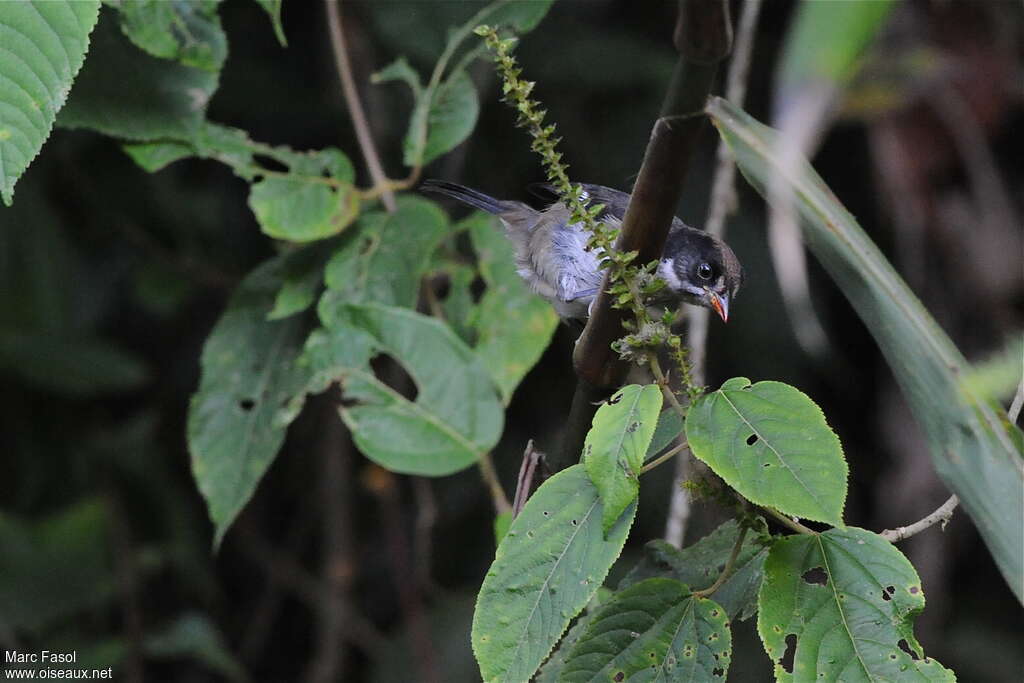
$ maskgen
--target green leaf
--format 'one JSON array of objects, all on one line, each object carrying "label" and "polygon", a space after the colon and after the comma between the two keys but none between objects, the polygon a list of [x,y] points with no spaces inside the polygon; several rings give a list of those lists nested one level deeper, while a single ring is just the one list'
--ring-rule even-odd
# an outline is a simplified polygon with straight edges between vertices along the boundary
[{"label": "green leaf", "polygon": [[287,40],[285,35],[281,18],[281,12],[283,0],[255,0],[261,6],[262,6],[269,16],[276,36],[279,42],[282,47],[287,47]]},{"label": "green leaf", "polygon": [[515,389],[526,374],[537,362],[547,347],[558,323],[558,319],[551,306],[530,290],[516,271],[514,251],[510,243],[487,214],[476,213],[455,227],[468,227],[472,244],[478,258],[478,268],[487,288],[471,318],[471,327],[477,331],[476,352],[492,375],[507,406]]},{"label": "green leaf", "polygon": [[467,138],[475,126],[479,112],[479,103],[475,88],[466,71],[457,71],[434,91],[425,91],[418,100],[413,112],[408,133],[404,143],[404,163],[408,166],[417,166],[426,164],[451,150]]},{"label": "green leaf", "polygon": [[325,265],[337,246],[340,240],[324,240],[286,253],[278,260],[282,285],[276,296],[273,308],[267,315],[268,320],[282,319],[304,311],[312,305],[322,284]]},{"label": "green leaf", "polygon": [[[254,158],[254,152],[263,147],[250,140],[246,132],[239,129],[204,121],[188,139],[164,140],[153,142],[134,142],[123,144],[122,149],[147,172],[155,172],[178,160],[192,156],[217,160],[230,166],[237,175],[250,181],[258,170]],[[269,152],[283,155],[287,160],[295,153],[285,148],[271,148]]]},{"label": "green leaf", "polygon": [[217,73],[150,56],[135,48],[116,26],[117,18],[110,9],[105,9],[93,35],[89,57],[64,108],[57,119],[57,125],[67,128],[87,128],[114,137],[136,141],[165,139],[188,140],[198,131],[204,121],[207,104],[218,84]]},{"label": "green leaf", "polygon": [[149,377],[148,367],[140,358],[103,340],[95,338],[57,335],[50,331],[30,331],[0,330],[0,368],[30,383],[59,394],[76,397],[85,397],[124,392],[139,388]]},{"label": "green leaf", "polygon": [[143,643],[143,648],[147,656],[159,659],[174,659],[191,658],[202,663],[228,680],[241,682],[249,680],[244,669],[232,653],[219,629],[210,619],[201,613],[190,612],[182,615],[156,634],[146,637]]},{"label": "green leaf", "polygon": [[324,324],[330,326],[338,315],[337,311],[351,303],[378,303],[411,308],[415,306],[422,276],[426,273],[432,252],[448,230],[447,216],[432,202],[412,195],[402,195],[397,198],[397,210],[391,214],[380,211],[367,212],[360,216],[355,229],[328,262],[325,271],[327,290],[318,302],[318,312]]},{"label": "green leaf", "polygon": [[508,28],[520,35],[533,30],[547,14],[554,0],[531,0],[527,2],[516,0],[499,0],[492,3],[467,24],[471,30],[481,23],[486,22],[493,25]]},{"label": "green leaf", "polygon": [[0,119],[0,195],[5,205],[12,205],[14,185],[40,150],[51,131],[55,120],[83,63],[89,43],[89,35],[96,23],[99,11],[99,0],[72,1],[64,0],[41,3],[15,2],[0,2],[0,45],[4,46],[4,77],[0,82],[0,100],[5,104]]},{"label": "green leaf", "polygon": [[819,83],[838,84],[851,77],[863,53],[894,5],[893,0],[878,0],[873,2],[831,3],[803,3],[797,6],[796,17],[787,37],[783,56],[780,62],[779,75],[780,90],[802,89]]},{"label": "green leaf", "polygon": [[775,663],[776,681],[954,681],[954,675],[934,660],[925,657],[913,634],[913,620],[926,604],[919,579],[911,564],[896,548],[876,534],[852,527],[813,535],[796,535],[775,541],[765,564],[765,577],[759,595],[758,631],[769,656]]},{"label": "green leaf", "polygon": [[217,13],[219,0],[122,0],[116,5],[121,13],[121,29],[136,46],[155,57],[177,61],[186,66],[194,67],[213,72],[219,72],[227,56],[227,40]]},{"label": "green leaf", "polygon": [[[729,520],[695,543],[681,550],[662,540],[649,541],[644,547],[644,557],[619,583],[620,590],[651,577],[666,577],[675,579],[689,586],[704,589],[713,584],[728,561],[741,529],[735,520]],[[769,550],[757,536],[748,532],[735,561],[732,574],[714,593],[714,600],[723,607],[731,619],[747,619],[756,612],[757,595],[761,584],[763,564]]]},{"label": "green leaf", "polygon": [[731,635],[725,610],[710,599],[692,596],[689,587],[673,579],[653,578],[640,582],[617,594],[591,619],[587,629],[570,652],[559,679],[559,683],[571,683],[601,680],[614,681],[701,681],[724,680],[731,660]]},{"label": "green leaf", "polygon": [[1024,436],[990,397],[965,381],[968,371],[963,357],[856,222],[805,161],[791,168],[779,164],[772,152],[776,144],[775,133],[725,101],[714,98],[707,110],[730,146],[743,173],[762,194],[769,179],[788,184],[803,219],[803,239],[844,292],[878,342],[927,438],[938,474],[957,495],[978,528],[1009,585],[1020,600],[1024,600],[1024,520],[1019,511],[1024,508]]},{"label": "green leaf", "polygon": [[511,511],[507,510],[496,515],[493,523],[496,545],[500,544],[509,530],[513,519]]},{"label": "green leaf", "polygon": [[971,366],[964,379],[968,386],[976,393],[1004,399],[1008,402],[1014,395],[1024,375],[1024,335],[1019,334],[1015,337],[1010,337],[1003,348]]},{"label": "green leaf", "polygon": [[[333,381],[340,382],[346,401],[356,403],[341,408],[342,418],[352,432],[355,443],[366,456],[392,471],[440,477],[470,466],[495,445],[503,428],[503,412],[490,379],[473,354],[444,323],[407,309],[370,304],[360,305],[348,304],[337,309],[328,328],[316,331],[307,342],[306,361],[317,377],[312,384],[318,391]],[[406,369],[419,391],[414,403],[376,378],[369,361],[380,353],[387,353]]]},{"label": "green leaf", "polygon": [[645,456],[645,461],[653,459],[669,446],[679,437],[683,430],[683,420],[679,413],[672,406],[662,411],[658,418],[657,426]]},{"label": "green leaf", "polygon": [[639,493],[639,476],[645,455],[655,429],[662,400],[661,389],[656,385],[634,385],[624,386],[606,403],[597,410],[585,441],[582,459],[588,475],[598,490],[603,504],[602,527],[606,533],[615,523],[624,509],[636,499]]},{"label": "green leaf", "polygon": [[[448,292],[441,304],[445,319],[461,339],[472,345],[478,335],[472,327],[477,305],[473,299],[472,286],[478,272],[472,267],[453,261],[447,261],[440,264],[435,263],[431,269],[433,271],[439,270],[447,273],[449,280]],[[508,396],[504,392],[499,376],[504,374],[504,368],[494,368],[487,366],[503,394],[503,399],[507,404]]]},{"label": "green leaf", "polygon": [[397,80],[406,83],[412,91],[414,98],[419,99],[423,92],[423,88],[419,74],[415,71],[404,57],[399,57],[393,62],[371,76],[371,82],[377,84],[389,82]]},{"label": "green leaf", "polygon": [[97,500],[84,500],[41,520],[27,521],[0,512],[0,577],[0,609],[7,627],[39,632],[46,626],[102,604],[113,597],[115,586],[108,551],[110,518],[107,509]]},{"label": "green leaf", "polygon": [[611,598],[611,592],[603,587],[597,591],[584,610],[578,615],[557,646],[538,671],[536,676],[532,679],[533,683],[557,683],[559,676],[572,649],[583,634],[599,608]]},{"label": "green leaf", "polygon": [[231,523],[253,494],[259,481],[275,457],[285,437],[286,428],[298,413],[311,377],[309,368],[297,363],[307,328],[298,316],[269,322],[267,316],[282,285],[280,256],[258,267],[242,281],[207,340],[202,353],[200,385],[190,404],[187,430],[193,473],[215,526],[215,544],[219,544]]},{"label": "green leaf", "polygon": [[278,151],[276,158],[289,165],[288,174],[262,173],[263,177],[252,185],[249,197],[249,205],[258,220],[262,231],[272,237],[295,242],[304,242],[318,240],[341,232],[358,216],[360,199],[352,184],[354,173],[351,164],[345,155],[334,147],[314,152],[304,153]]},{"label": "green leaf", "polygon": [[499,547],[479,593],[472,627],[472,645],[485,682],[519,683],[529,679],[559,640],[572,618],[590,601],[621,551],[636,511],[635,505],[629,506],[607,536],[602,530],[603,506],[582,465],[575,465],[551,477],[530,498]]},{"label": "green leaf", "polygon": [[820,409],[810,398],[791,386],[778,382],[760,382],[751,386],[747,378],[732,378],[716,391],[704,395],[689,411],[686,421],[686,434],[692,452],[742,495],[755,504],[769,506],[787,514],[840,526],[847,489],[847,467],[838,438],[828,426]]}]

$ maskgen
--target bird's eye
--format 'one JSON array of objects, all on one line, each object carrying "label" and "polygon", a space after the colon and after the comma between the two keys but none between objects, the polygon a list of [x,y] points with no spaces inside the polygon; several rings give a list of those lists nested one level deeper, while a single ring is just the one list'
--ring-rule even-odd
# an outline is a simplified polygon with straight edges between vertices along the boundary
[{"label": "bird's eye", "polygon": [[707,263],[701,263],[698,267],[696,272],[699,278],[703,280],[710,280],[714,273],[713,269],[711,265]]}]

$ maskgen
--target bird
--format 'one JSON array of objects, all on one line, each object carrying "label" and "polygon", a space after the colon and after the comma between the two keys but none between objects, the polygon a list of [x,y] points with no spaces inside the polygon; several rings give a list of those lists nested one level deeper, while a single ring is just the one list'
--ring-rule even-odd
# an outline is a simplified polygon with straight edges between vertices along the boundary
[{"label": "bird", "polygon": [[[448,197],[498,217],[514,248],[517,272],[535,292],[550,302],[564,321],[586,321],[602,282],[604,272],[600,269],[601,249],[587,249],[590,234],[581,223],[571,223],[571,211],[558,198],[557,191],[549,184],[532,184],[530,191],[553,200],[546,209],[538,210],[521,201],[497,199],[482,192],[453,182],[429,179],[420,184],[420,191]],[[656,273],[667,285],[647,302],[653,305],[677,305],[680,301],[714,310],[724,322],[728,321],[731,302],[735,300],[743,280],[743,269],[732,249],[721,240],[674,217]],[[631,198],[627,193],[600,185],[580,184],[584,204],[596,203],[605,206],[596,218],[615,227],[620,226]]]}]

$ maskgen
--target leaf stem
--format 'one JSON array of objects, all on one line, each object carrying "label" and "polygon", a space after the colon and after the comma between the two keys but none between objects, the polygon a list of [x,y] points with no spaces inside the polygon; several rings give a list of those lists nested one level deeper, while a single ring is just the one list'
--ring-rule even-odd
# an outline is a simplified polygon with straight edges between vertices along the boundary
[{"label": "leaf stem", "polygon": [[766,506],[759,506],[766,512],[782,525],[800,534],[815,535],[819,533],[813,530],[770,507]]},{"label": "leaf stem", "polygon": [[895,543],[913,536],[938,523],[944,528],[951,518],[960,500],[956,495],[952,495],[937,509],[917,522],[904,527],[882,531],[879,535],[891,542]]},{"label": "leaf stem", "polygon": [[375,146],[363,106],[359,96],[353,75],[343,31],[339,6],[340,0],[325,0],[331,46],[334,54],[337,71],[340,79],[344,98],[349,111],[363,157],[375,188],[380,188],[381,199],[388,212],[394,212],[397,207],[393,189],[388,186],[389,181],[384,171]]},{"label": "leaf stem", "polygon": [[680,416],[681,418],[685,419],[687,412],[685,408],[679,403],[678,399],[669,386],[668,380],[661,367],[658,359],[655,354],[650,354],[649,361],[651,371],[656,381],[662,389],[663,393],[670,403]]},{"label": "leaf stem", "polygon": [[640,469],[640,475],[654,469],[683,451],[689,448],[689,444],[683,441],[662,455],[647,463]]},{"label": "leaf stem", "polygon": [[500,482],[490,452],[486,452],[479,457],[478,466],[482,477],[489,490],[496,512],[499,514],[512,511],[512,507]]},{"label": "leaf stem", "polygon": [[744,541],[748,531],[748,527],[743,526],[738,535],[726,564],[716,580],[712,585],[703,590],[693,591],[692,596],[705,598],[710,596],[716,591],[726,582],[733,572]]}]

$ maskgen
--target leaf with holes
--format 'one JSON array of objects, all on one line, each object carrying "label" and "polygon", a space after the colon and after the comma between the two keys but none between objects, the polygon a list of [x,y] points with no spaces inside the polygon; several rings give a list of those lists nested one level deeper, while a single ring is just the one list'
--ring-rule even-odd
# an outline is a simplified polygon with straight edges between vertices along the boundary
[{"label": "leaf with holes", "polygon": [[[736,520],[729,520],[695,543],[681,550],[662,540],[649,541],[644,547],[644,557],[619,583],[620,590],[651,577],[672,578],[697,589],[706,588],[713,584],[728,561],[740,531]],[[725,609],[730,618],[744,620],[756,613],[758,591],[762,581],[764,561],[769,549],[757,534],[749,531],[734,563],[732,575],[714,592],[714,600]]]},{"label": "leaf with holes", "polygon": [[570,683],[600,680],[617,681],[702,681],[725,680],[731,658],[731,635],[727,614],[723,608],[710,599],[692,596],[690,588],[675,579],[651,578],[638,583],[616,594],[591,620],[587,628],[570,652],[559,679],[560,683]]},{"label": "leaf with holes", "polygon": [[847,489],[847,467],[838,437],[828,426],[820,409],[810,398],[791,386],[778,382],[760,382],[752,386],[747,378],[733,378],[724,383],[719,390],[706,394],[690,409],[686,421],[686,434],[692,452],[742,495],[755,504],[769,506],[787,514],[840,526]]},{"label": "leaf with holes", "polygon": [[741,170],[762,195],[768,179],[782,179],[792,192],[801,215],[804,241],[840,286],[877,341],[927,438],[936,471],[958,497],[974,522],[1017,599],[1024,601],[1024,484],[1024,436],[994,399],[968,382],[968,367],[963,357],[853,218],[804,159],[793,168],[784,168],[774,156],[778,134],[723,100],[712,98],[707,111],[732,150]]},{"label": "leaf with holes", "polygon": [[114,137],[135,141],[150,141],[160,139],[189,140],[204,123],[207,105],[218,84],[218,73],[151,56],[136,48],[118,28],[116,14],[111,9],[104,9],[93,36],[89,57],[64,108],[57,118],[57,125],[67,128],[86,128]]},{"label": "leaf with holes", "polygon": [[484,682],[520,683],[529,679],[558,642],[572,618],[580,612],[598,590],[612,564],[620,554],[636,511],[635,505],[630,505],[607,535],[602,530],[603,507],[597,492],[582,465],[575,465],[551,477],[530,498],[499,547],[479,593],[473,620],[472,643]]},{"label": "leaf with holes", "polygon": [[[368,457],[391,471],[429,476],[444,476],[472,465],[495,445],[503,428],[503,411],[491,380],[470,349],[442,322],[403,308],[370,304],[362,305],[348,304],[337,309],[329,326],[312,334],[307,344],[305,362],[316,376],[310,387],[317,392],[335,380],[340,383],[346,403],[340,412],[359,449]],[[405,368],[419,392],[413,402],[376,377],[369,363],[378,354],[388,354]]]},{"label": "leaf with holes", "polygon": [[587,472],[598,490],[604,507],[602,526],[606,532],[616,522],[623,510],[635,500],[639,493],[639,476],[643,461],[656,426],[662,401],[661,389],[655,384],[641,386],[633,384],[622,388],[606,403],[597,410],[591,428],[586,436],[582,459]]},{"label": "leaf with holes", "polygon": [[502,394],[504,402],[508,404],[515,389],[528,371],[537,363],[550,341],[558,322],[557,316],[550,305],[530,290],[516,271],[514,254],[511,244],[489,215],[476,213],[455,228],[467,227],[478,259],[478,268],[487,288],[470,319],[470,325],[477,333],[475,351],[491,373]]},{"label": "leaf with holes", "polygon": [[121,11],[121,29],[136,46],[155,57],[179,61],[184,65],[218,73],[227,57],[227,40],[217,13],[219,0],[190,0],[186,1],[148,0],[122,0],[115,6]]},{"label": "leaf with holes", "polygon": [[[130,142],[122,145],[122,149],[141,167],[148,172],[155,172],[180,159],[194,157],[217,160],[229,166],[241,178],[252,181],[258,169],[253,156],[257,148],[271,156],[282,156],[285,164],[296,153],[285,147],[267,149],[249,139],[248,134],[242,130],[205,121],[187,138],[173,140],[167,139],[151,142]],[[350,180],[352,176],[344,176]]]},{"label": "leaf with holes", "polygon": [[532,679],[532,683],[556,683],[572,648],[586,630],[590,622],[598,611],[612,596],[612,591],[602,586],[595,594],[586,607],[576,618],[557,646]]},{"label": "leaf with holes", "polygon": [[953,673],[931,658],[925,657],[913,634],[913,620],[926,604],[919,578],[910,562],[891,544],[872,532],[851,527],[813,535],[793,535],[775,542],[764,565],[765,577],[759,595],[758,631],[769,657],[774,661],[777,681],[955,681]]},{"label": "leaf with holes", "polygon": [[433,251],[448,230],[447,216],[433,202],[416,196],[402,195],[397,198],[397,210],[390,214],[380,211],[367,212],[360,217],[354,229],[330,259],[325,269],[326,290],[318,302],[318,313],[324,324],[330,327],[338,315],[338,311],[353,303],[378,303],[391,306],[413,307],[416,303],[421,279],[428,269]]},{"label": "leaf with holes", "polygon": [[250,187],[249,204],[258,221],[263,232],[275,238],[296,242],[304,242],[318,240],[341,232],[359,215],[359,196],[352,184],[355,170],[346,156],[336,148],[327,148],[316,152],[279,154],[275,157],[289,166],[287,174],[267,173]]},{"label": "leaf with holes", "polygon": [[297,414],[311,376],[309,368],[297,363],[305,339],[306,327],[299,316],[268,322],[267,316],[281,287],[281,256],[258,267],[242,281],[207,340],[202,353],[200,385],[190,404],[187,431],[193,473],[215,526],[215,542],[219,544],[229,526],[249,499],[283,442],[287,427]]},{"label": "leaf with holes", "polygon": [[12,203],[14,185],[36,155],[51,132],[56,116],[64,104],[75,78],[83,64],[91,32],[96,23],[99,11],[99,0],[72,1],[64,0],[44,3],[0,2],[0,45],[4,46],[3,77],[0,81],[0,99],[4,104],[0,119],[0,196],[8,207]]}]

